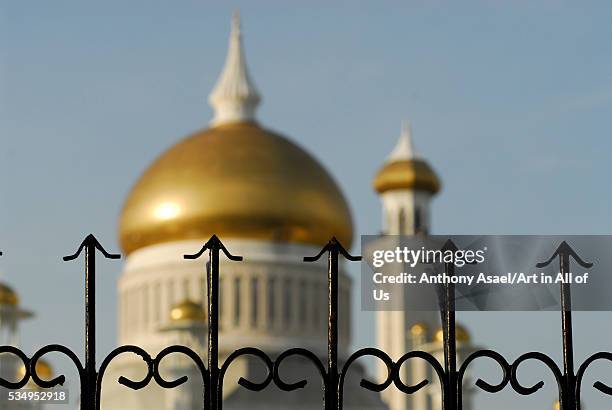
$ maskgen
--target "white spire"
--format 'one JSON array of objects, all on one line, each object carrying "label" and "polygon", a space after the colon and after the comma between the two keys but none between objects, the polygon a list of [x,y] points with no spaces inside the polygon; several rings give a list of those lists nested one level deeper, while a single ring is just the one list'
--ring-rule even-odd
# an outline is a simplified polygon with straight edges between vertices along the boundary
[{"label": "white spire", "polygon": [[388,158],[389,161],[395,161],[400,160],[413,159],[418,156],[413,143],[411,126],[407,120],[402,123],[402,130],[398,141],[395,147],[391,153]]},{"label": "white spire", "polygon": [[224,123],[254,120],[255,110],[260,101],[260,96],[249,76],[242,45],[239,11],[233,13],[228,53],[226,58],[225,65],[213,90],[209,96],[209,101],[214,110],[214,117],[211,123],[217,125]]}]

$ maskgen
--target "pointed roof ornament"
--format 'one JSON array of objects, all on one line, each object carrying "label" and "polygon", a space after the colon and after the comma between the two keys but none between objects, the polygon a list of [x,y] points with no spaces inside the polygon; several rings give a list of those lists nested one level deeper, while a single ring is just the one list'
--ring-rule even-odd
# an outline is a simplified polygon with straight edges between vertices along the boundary
[{"label": "pointed roof ornament", "polygon": [[387,160],[391,162],[394,161],[412,159],[417,158],[418,155],[415,149],[412,137],[412,131],[409,121],[403,121],[401,133],[397,143],[395,147],[389,156]]},{"label": "pointed roof ornament", "polygon": [[232,20],[232,25],[227,56],[224,67],[213,90],[209,96],[209,102],[214,110],[214,117],[211,123],[216,126],[225,123],[248,121],[255,121],[255,110],[261,99],[248,73],[242,42],[239,11],[235,11]]}]

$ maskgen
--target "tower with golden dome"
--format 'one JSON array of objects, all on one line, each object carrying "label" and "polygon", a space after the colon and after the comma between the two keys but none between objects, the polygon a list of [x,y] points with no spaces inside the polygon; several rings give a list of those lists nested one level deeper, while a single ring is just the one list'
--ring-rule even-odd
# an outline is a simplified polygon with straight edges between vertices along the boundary
[{"label": "tower with golden dome", "polygon": [[[247,70],[239,19],[234,15],[226,62],[209,98],[215,113],[210,126],[181,140],[155,160],[137,181],[127,198],[120,217],[119,232],[120,242],[127,259],[118,283],[118,345],[139,345],[153,355],[177,341],[189,342],[196,352],[204,342],[200,307],[205,305],[205,272],[201,261],[185,261],[183,255],[197,251],[212,234],[216,234],[231,252],[244,257],[244,262],[221,261],[219,354],[221,362],[236,349],[248,346],[258,347],[273,356],[289,348],[303,347],[322,357],[326,356],[327,282],[325,262],[303,264],[303,256],[316,254],[333,235],[349,248],[353,235],[353,224],[348,204],[339,187],[327,170],[309,153],[292,140],[263,126],[256,117],[256,108],[262,99]],[[263,392],[252,393],[237,386],[236,382],[240,376],[256,379],[264,369],[256,359],[241,358],[230,367],[224,392],[224,408],[320,408],[322,404],[316,369],[300,360],[287,361],[286,375],[299,374],[314,381],[298,392],[284,393],[271,386]],[[184,400],[185,396],[199,397],[203,381],[193,376],[179,394],[151,385],[142,392],[132,392],[115,383],[106,382],[103,388],[102,407],[132,409],[189,409],[197,407],[195,400]],[[350,339],[350,303],[351,281],[342,269],[339,280],[340,305],[339,356],[347,355]],[[377,395],[365,393],[356,380],[347,404],[348,409],[357,402],[363,408],[384,408]],[[115,374],[139,379],[143,370],[141,359],[125,356],[112,366]],[[189,362],[166,362],[167,372],[178,374],[188,372]],[[352,377],[360,378],[361,370],[357,369]],[[104,379],[115,381],[115,376]]]},{"label": "tower with golden dome", "polygon": [[[373,180],[373,187],[380,196],[382,208],[382,233],[388,235],[425,235],[429,233],[431,225],[430,202],[442,187],[439,178],[427,161],[416,152],[413,141],[411,127],[404,122],[397,144]],[[442,363],[444,362],[439,312],[430,311],[414,312],[407,309],[389,311],[376,311],[377,333],[377,347],[386,352],[393,358],[398,358],[412,350],[422,350],[430,353]],[[437,377],[425,361],[413,361],[402,366],[402,379],[409,385],[416,385],[425,379],[433,381],[421,391],[410,396],[396,389],[387,389],[380,394],[391,410],[441,410],[441,392]],[[457,354],[459,362],[473,350],[468,332],[464,327],[457,325]],[[467,410],[471,409],[471,391],[467,386],[463,393],[463,408]],[[378,370],[379,377],[385,377],[387,373],[386,367],[380,366]],[[404,302],[398,301],[399,307]]]},{"label": "tower with golden dome", "polygon": [[[17,293],[6,283],[0,282],[0,346],[7,345],[17,347],[19,343],[18,325],[22,316]],[[0,355],[0,377],[9,380],[15,380],[17,374],[19,363],[15,357],[8,355]],[[8,398],[8,391],[0,386],[0,400],[5,403]]]},{"label": "tower with golden dome", "polygon": [[[32,312],[23,308],[20,303],[20,299],[18,293],[10,286],[4,282],[0,282],[0,346],[7,346],[20,347],[20,340],[19,327],[22,320],[28,319],[34,316]],[[23,378],[25,374],[25,368],[20,360],[12,355],[0,355],[0,377],[6,380],[19,380]],[[30,401],[17,402],[8,400],[8,390],[4,388],[0,388],[0,401],[4,410],[41,410],[43,406],[42,402]],[[53,378],[53,371],[51,365],[43,359],[39,359],[36,366],[37,374],[43,379],[48,380]],[[24,389],[41,390],[31,379]]]},{"label": "tower with golden dome", "polygon": [[6,345],[17,346],[19,343],[19,324],[21,320],[29,318],[33,316],[32,312],[26,310],[21,307],[19,297],[16,291],[6,283],[0,282],[0,345]]}]

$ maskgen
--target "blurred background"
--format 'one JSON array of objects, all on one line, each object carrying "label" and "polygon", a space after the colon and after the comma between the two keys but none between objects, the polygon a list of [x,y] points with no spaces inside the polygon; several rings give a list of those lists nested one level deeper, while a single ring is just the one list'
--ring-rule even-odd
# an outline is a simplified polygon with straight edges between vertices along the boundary
[{"label": "blurred background", "polygon": [[[350,203],[356,231],[353,252],[359,253],[359,235],[380,232],[380,202],[371,184],[375,174],[397,141],[402,120],[410,120],[416,147],[438,173],[443,188],[432,204],[432,234],[610,234],[612,193],[609,188],[612,117],[611,5],[605,2],[574,3],[561,1],[519,2],[356,2],[289,4],[278,1],[218,3],[199,1],[107,1],[94,4],[74,1],[0,3],[0,239],[2,280],[18,290],[22,305],[37,313],[34,319],[24,323],[20,336],[26,353],[50,343],[62,343],[82,353],[84,317],[82,263],[62,263],[61,257],[74,252],[84,236],[93,231],[109,251],[118,251],[118,217],[129,190],[153,159],[187,134],[207,126],[212,116],[207,100],[225,59],[231,11],[240,7],[249,70],[264,99],[257,116],[262,123],[285,134],[319,159],[335,178]],[[556,313],[459,313],[475,345],[495,349],[512,359],[529,350],[545,351],[558,361],[561,357],[560,315]],[[99,353],[101,358],[116,345],[116,285],[122,262],[100,262],[98,277]],[[525,384],[543,379],[547,385],[535,395],[523,399],[508,389],[497,395],[477,394],[475,409],[551,408],[557,392],[552,376],[543,367],[525,365]],[[612,319],[609,313],[575,313],[576,362],[599,350],[612,351]],[[373,345],[374,314],[359,311],[359,265],[348,268],[353,276],[353,348]],[[610,400],[587,386],[583,395],[586,410],[608,409]],[[598,380],[612,384],[612,368],[598,363],[585,379],[585,387]],[[495,381],[500,377],[493,364],[477,364],[472,372]],[[51,360],[58,369],[69,368],[65,362]]]}]

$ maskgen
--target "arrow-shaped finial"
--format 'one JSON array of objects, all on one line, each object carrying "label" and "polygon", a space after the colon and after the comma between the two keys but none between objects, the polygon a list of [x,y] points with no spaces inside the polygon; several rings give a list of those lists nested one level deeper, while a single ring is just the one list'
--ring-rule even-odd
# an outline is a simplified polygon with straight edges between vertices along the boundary
[{"label": "arrow-shaped finial", "polygon": [[581,259],[566,241],[563,241],[558,247],[553,254],[547,261],[535,264],[537,268],[543,268],[549,265],[557,256],[561,257],[565,256],[569,257],[570,256],[581,266],[584,268],[591,268],[593,265],[593,263],[586,262]]},{"label": "arrow-shaped finial", "polygon": [[83,241],[76,252],[71,255],[63,257],[63,261],[70,261],[78,258],[82,251],[87,247],[96,249],[102,253],[107,259],[120,259],[121,255],[119,254],[111,254],[104,249],[104,248],[96,238],[93,234],[89,234]]},{"label": "arrow-shaped finial", "polygon": [[321,250],[317,255],[308,257],[304,257],[304,262],[314,262],[320,259],[322,255],[326,252],[337,252],[345,257],[348,261],[359,261],[363,258],[360,256],[354,256],[349,253],[337,239],[334,235],[330,240]]},{"label": "arrow-shaped finial", "polygon": [[225,255],[229,259],[233,261],[242,261],[244,257],[240,256],[232,255],[223,244],[216,234],[213,234],[211,237],[196,254],[188,254],[184,255],[184,259],[197,259],[204,254],[205,250],[221,250]]},{"label": "arrow-shaped finial", "polygon": [[454,252],[458,250],[458,248],[454,242],[450,239],[448,239],[445,243],[441,249],[442,252],[450,251]]}]

